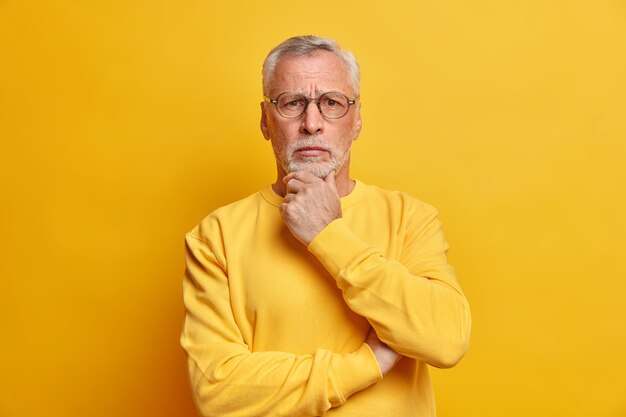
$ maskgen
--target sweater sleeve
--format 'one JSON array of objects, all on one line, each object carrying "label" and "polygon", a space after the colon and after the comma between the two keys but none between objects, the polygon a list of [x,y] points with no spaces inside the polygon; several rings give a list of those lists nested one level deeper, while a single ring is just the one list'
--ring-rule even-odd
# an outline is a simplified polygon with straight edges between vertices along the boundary
[{"label": "sweater sleeve", "polygon": [[358,237],[341,218],[334,221],[315,237],[308,248],[320,261],[335,279],[344,296],[345,301],[354,312],[368,319],[380,339],[400,354],[425,362],[436,367],[452,367],[460,360],[468,348],[471,323],[469,307],[457,281],[453,269],[447,264],[447,247],[436,212],[432,207],[426,214],[422,213],[410,217],[401,253],[398,259],[386,259],[381,251],[369,245]]},{"label": "sweater sleeve", "polygon": [[197,236],[188,234],[186,240],[186,271],[183,283],[183,293],[186,313],[181,343],[187,354],[190,380],[196,405],[203,416],[315,416],[324,414],[328,409],[343,404],[350,395],[369,386],[382,378],[376,360],[368,346],[364,344],[353,353],[340,354],[321,349],[311,354],[301,355],[276,351],[252,352],[244,341],[232,312],[227,275],[211,245]]}]

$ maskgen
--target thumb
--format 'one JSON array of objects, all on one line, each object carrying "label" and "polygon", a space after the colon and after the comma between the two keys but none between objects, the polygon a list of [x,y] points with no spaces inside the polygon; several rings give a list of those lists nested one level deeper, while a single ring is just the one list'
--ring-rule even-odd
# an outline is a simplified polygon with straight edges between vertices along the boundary
[{"label": "thumb", "polygon": [[336,193],[334,194],[338,194],[337,185],[336,186],[335,176],[335,172],[333,169],[324,179],[325,183]]}]

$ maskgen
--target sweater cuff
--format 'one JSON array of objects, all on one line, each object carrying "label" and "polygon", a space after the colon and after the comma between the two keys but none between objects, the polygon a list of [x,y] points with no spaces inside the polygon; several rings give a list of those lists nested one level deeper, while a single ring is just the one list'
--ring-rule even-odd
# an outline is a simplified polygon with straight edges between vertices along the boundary
[{"label": "sweater cuff", "polygon": [[359,349],[353,352],[345,354],[338,354],[333,360],[331,365],[332,373],[331,379],[334,391],[330,398],[330,401],[333,407],[343,404],[349,396],[366,388],[382,379],[382,374],[376,358],[368,344],[364,343]]},{"label": "sweater cuff", "polygon": [[308,250],[314,254],[335,279],[339,277],[339,272],[347,266],[358,256],[371,248],[355,235],[345,222],[343,218],[339,218],[327,225],[308,245]]}]

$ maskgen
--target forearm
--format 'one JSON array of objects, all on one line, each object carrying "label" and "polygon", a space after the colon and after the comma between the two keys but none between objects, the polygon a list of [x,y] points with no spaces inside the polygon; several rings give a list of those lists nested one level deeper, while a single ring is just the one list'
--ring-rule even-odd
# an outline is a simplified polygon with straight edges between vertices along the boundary
[{"label": "forearm", "polygon": [[187,268],[183,285],[183,293],[186,312],[184,328],[181,337],[181,343],[188,355],[190,379],[198,408],[204,416],[312,416],[324,414],[329,408],[341,405],[350,395],[367,387],[381,379],[381,374],[374,354],[364,342],[355,352],[340,354],[320,349],[310,354],[298,355],[286,352],[270,351],[251,351],[250,343],[246,343],[233,314],[227,276],[220,260],[205,242],[193,236],[187,236]]},{"label": "forearm", "polygon": [[309,250],[314,253],[336,280],[343,293],[344,299],[351,309],[369,320],[381,340],[402,355],[412,357],[438,367],[452,366],[463,356],[468,346],[470,326],[470,315],[467,302],[456,282],[450,268],[440,260],[440,255],[426,256],[411,270],[399,261],[385,258],[381,252],[371,247],[354,235],[342,220],[337,220],[329,225],[309,246]]},{"label": "forearm", "polygon": [[281,352],[249,352],[245,346],[225,343],[208,346],[187,346],[183,336],[183,345],[188,352],[189,372],[196,404],[203,416],[312,416],[323,415],[328,409],[343,404],[350,395],[367,387],[380,379],[381,375],[372,352],[365,344],[355,352],[347,354],[337,354],[321,349],[311,355],[297,355]]},{"label": "forearm", "polygon": [[450,367],[455,365],[466,352],[469,339],[470,318],[468,306],[463,296],[447,285],[428,278],[412,276],[398,261],[386,261],[375,255],[370,255],[356,264],[353,268],[372,268],[354,275],[352,268],[347,268],[338,284],[343,291],[346,302],[356,313],[368,318],[381,340],[400,354],[411,357],[438,367]]}]

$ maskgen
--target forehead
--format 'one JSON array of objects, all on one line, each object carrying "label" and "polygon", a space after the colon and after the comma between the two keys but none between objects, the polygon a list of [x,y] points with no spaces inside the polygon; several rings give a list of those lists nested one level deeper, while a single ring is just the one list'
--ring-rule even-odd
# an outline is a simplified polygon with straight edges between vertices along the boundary
[{"label": "forehead", "polygon": [[269,87],[271,92],[278,94],[285,91],[300,92],[310,94],[320,91],[339,91],[345,93],[349,93],[349,78],[347,66],[339,56],[329,51],[318,51],[310,55],[283,57],[276,65],[272,81]]}]

